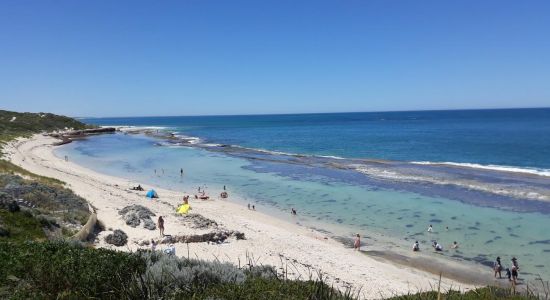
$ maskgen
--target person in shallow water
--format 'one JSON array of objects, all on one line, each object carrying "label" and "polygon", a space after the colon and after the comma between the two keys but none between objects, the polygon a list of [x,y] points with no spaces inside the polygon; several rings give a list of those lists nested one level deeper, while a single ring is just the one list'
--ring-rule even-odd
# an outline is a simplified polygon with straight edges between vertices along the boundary
[{"label": "person in shallow water", "polygon": [[[500,279],[501,278],[502,278],[501,274],[502,270],[502,266],[500,257],[497,257],[495,262],[494,263],[493,267],[494,271],[494,275],[495,279],[498,273]],[[509,270],[507,267],[506,271],[509,272]]]},{"label": "person in shallow water", "polygon": [[432,224],[430,224],[428,228],[428,232],[432,232],[433,230]]},{"label": "person in shallow water", "polygon": [[295,209],[293,208],[291,208],[291,214],[293,215],[297,215],[297,213]]},{"label": "person in shallow water", "polygon": [[433,241],[432,247],[436,250],[434,251],[443,251],[443,249],[441,245],[436,241]]},{"label": "person in shallow water", "polygon": [[459,246],[457,242],[455,240],[451,246],[452,249],[456,249],[460,247]]},{"label": "person in shallow water", "polygon": [[413,251],[417,251],[421,250],[419,248],[419,243],[420,242],[416,241],[415,242],[413,245],[412,249]]},{"label": "person in shallow water", "polygon": [[360,236],[357,232],[354,243],[354,250],[359,250],[361,244],[360,240]]}]

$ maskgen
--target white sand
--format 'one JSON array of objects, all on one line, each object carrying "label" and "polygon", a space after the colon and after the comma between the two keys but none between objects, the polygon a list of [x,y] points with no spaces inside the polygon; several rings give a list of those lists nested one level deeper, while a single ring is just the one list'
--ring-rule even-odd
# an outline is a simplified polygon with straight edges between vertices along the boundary
[{"label": "white sand", "polygon": [[[372,299],[436,288],[438,284],[438,277],[429,273],[376,260],[361,253],[345,247],[341,244],[309,229],[277,219],[257,211],[252,211],[241,205],[233,203],[229,200],[215,200],[203,201],[191,199],[192,212],[197,213],[214,220],[228,230],[237,230],[245,233],[246,240],[229,239],[229,243],[217,245],[204,243],[189,243],[190,256],[208,260],[216,259],[242,265],[247,262],[247,257],[253,258],[256,264],[266,264],[287,269],[291,278],[307,279],[321,271],[328,281],[341,288],[348,284],[361,289],[361,296],[367,299]],[[103,237],[110,232],[104,232],[100,235],[98,247],[114,248],[125,251],[132,251],[141,247],[136,244],[140,241],[158,237],[158,231],[151,231],[141,227],[133,228],[125,224],[118,213],[121,208],[131,204],[139,204],[149,208],[158,215],[165,216],[165,234],[180,235],[190,234],[197,231],[181,225],[174,212],[176,207],[181,201],[183,193],[156,188],[161,199],[151,201],[146,199],[145,192],[128,191],[134,183],[127,180],[101,174],[55,156],[51,144],[57,140],[50,137],[36,135],[29,139],[20,139],[11,143],[5,148],[12,162],[36,174],[56,178],[66,182],[68,187],[91,203],[98,211],[98,219],[109,229],[121,229],[129,235],[128,246],[118,248],[103,242]],[[473,287],[443,279],[442,290],[451,287],[465,290]],[[176,244],[176,253],[180,256],[187,256],[187,244]],[[159,245],[164,249],[168,245]]]}]

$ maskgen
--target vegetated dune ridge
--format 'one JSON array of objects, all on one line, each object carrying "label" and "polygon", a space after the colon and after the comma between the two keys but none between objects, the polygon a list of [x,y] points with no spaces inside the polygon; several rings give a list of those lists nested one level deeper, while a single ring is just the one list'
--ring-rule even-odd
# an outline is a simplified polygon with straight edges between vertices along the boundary
[{"label": "vegetated dune ridge", "polygon": [[[258,211],[253,211],[227,200],[213,200],[203,201],[191,199],[192,212],[214,221],[216,225],[192,229],[188,222],[174,213],[186,191],[179,192],[156,188],[160,198],[152,200],[147,199],[144,192],[128,190],[137,183],[128,180],[98,173],[57,157],[53,153],[53,143],[58,142],[54,138],[40,135],[35,135],[30,138],[15,140],[5,147],[8,157],[13,163],[39,175],[52,177],[66,182],[68,187],[96,207],[98,220],[104,224],[107,230],[99,234],[96,246],[128,251],[151,247],[144,244],[152,239],[161,240],[158,231],[144,228],[142,224],[136,227],[130,227],[119,213],[121,209],[130,205],[138,204],[146,207],[156,214],[155,219],[161,214],[165,220],[165,233],[175,237],[181,237],[193,234],[204,234],[215,231],[238,231],[244,233],[246,240],[238,240],[233,236],[221,244],[207,243],[175,243],[177,256],[187,256],[201,259],[225,261],[242,265],[251,260],[256,264],[273,265],[288,273],[288,278],[303,279],[315,278],[321,272],[328,283],[340,288],[352,287],[360,290],[360,297],[368,299],[375,299],[437,288],[439,276],[416,269],[375,259],[346,247],[322,233],[269,216]],[[104,238],[114,229],[122,229],[128,236],[128,245],[120,247],[115,247],[104,242]],[[466,290],[473,288],[471,284],[463,284],[443,277],[442,290],[450,288]],[[167,242],[158,246],[162,249],[168,247]],[[479,282],[480,286],[488,282]]]}]

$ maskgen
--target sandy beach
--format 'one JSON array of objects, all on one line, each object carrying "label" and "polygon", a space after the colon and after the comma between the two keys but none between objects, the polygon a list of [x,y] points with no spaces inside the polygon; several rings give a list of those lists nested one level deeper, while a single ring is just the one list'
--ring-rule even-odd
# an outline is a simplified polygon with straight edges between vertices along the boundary
[{"label": "sandy beach", "polygon": [[[373,299],[437,288],[439,276],[410,267],[386,262],[378,258],[374,258],[349,248],[319,232],[281,220],[258,211],[249,210],[246,206],[234,203],[232,196],[226,200],[209,200],[205,201],[190,199],[192,212],[216,221],[220,228],[239,231],[245,234],[245,240],[230,239],[225,243],[219,244],[197,243],[175,243],[176,255],[210,260],[219,260],[242,265],[251,259],[257,264],[272,265],[287,271],[290,278],[307,279],[321,272],[328,282],[342,288],[349,286],[360,290],[360,297],[367,299]],[[175,212],[184,195],[192,191],[174,191],[153,187],[159,193],[159,199],[148,200],[144,192],[128,190],[136,183],[129,180],[101,174],[55,156],[53,152],[55,138],[35,134],[32,138],[15,140],[4,148],[13,163],[37,174],[59,179],[67,183],[67,187],[84,198],[97,209],[98,220],[104,224],[107,231],[102,232],[98,237],[97,247],[111,248],[123,251],[134,251],[140,248],[150,248],[150,246],[140,246],[141,242],[160,238],[158,230],[149,230],[140,226],[133,228],[127,225],[117,211],[129,205],[137,204],[147,207],[157,215],[162,215],[165,220],[165,233],[173,236],[203,233],[205,229],[194,229],[184,225]],[[128,246],[115,247],[104,242],[104,237],[115,229],[122,229],[128,236]],[[474,287],[443,277],[441,289],[447,289],[451,286],[455,289],[467,290]],[[164,249],[169,245],[161,244],[159,249]],[[146,185],[146,189],[152,188]]]}]

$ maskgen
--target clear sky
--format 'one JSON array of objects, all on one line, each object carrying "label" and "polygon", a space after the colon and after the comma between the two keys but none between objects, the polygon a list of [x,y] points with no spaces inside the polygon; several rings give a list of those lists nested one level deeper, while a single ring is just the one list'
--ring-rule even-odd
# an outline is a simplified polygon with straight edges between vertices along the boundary
[{"label": "clear sky", "polygon": [[278,113],[519,107],[550,107],[550,1],[486,1],[482,0],[436,1],[385,0],[375,1],[220,0],[172,1],[92,1],[2,0],[0,4],[0,108],[21,111],[46,111],[74,116],[125,116]]}]

